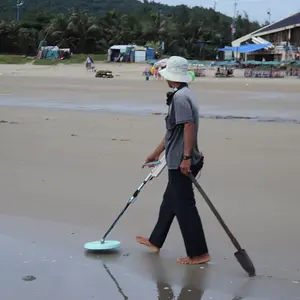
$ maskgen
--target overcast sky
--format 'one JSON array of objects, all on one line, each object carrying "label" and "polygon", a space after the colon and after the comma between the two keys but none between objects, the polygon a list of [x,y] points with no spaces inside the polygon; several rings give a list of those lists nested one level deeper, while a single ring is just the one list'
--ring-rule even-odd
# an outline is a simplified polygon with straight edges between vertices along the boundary
[{"label": "overcast sky", "polygon": [[[247,12],[251,20],[256,20],[262,23],[268,19],[267,11],[271,8],[271,21],[277,21],[290,15],[295,13],[300,12],[300,0],[279,0],[275,1],[269,0],[238,0],[237,10],[242,13],[243,11]],[[173,5],[185,4],[189,6],[194,6],[213,7],[215,1],[211,0],[154,0],[157,2]],[[229,16],[233,16],[234,10],[234,0],[216,0],[216,10],[226,14]]]}]

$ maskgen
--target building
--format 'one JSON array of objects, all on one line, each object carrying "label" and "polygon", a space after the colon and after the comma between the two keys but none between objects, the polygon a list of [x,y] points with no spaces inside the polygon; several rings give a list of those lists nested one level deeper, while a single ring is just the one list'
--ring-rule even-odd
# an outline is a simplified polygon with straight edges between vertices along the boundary
[{"label": "building", "polygon": [[150,59],[155,59],[155,49],[148,47],[139,46],[135,45],[114,45],[108,49],[108,61],[121,62],[145,62]]},{"label": "building", "polygon": [[295,14],[283,19],[279,21],[268,25],[244,36],[232,42],[232,46],[238,47],[246,43],[262,44],[266,44],[271,43],[269,46],[259,51],[254,52],[246,55],[245,59],[250,60],[265,60],[269,61],[300,60],[300,12]]}]

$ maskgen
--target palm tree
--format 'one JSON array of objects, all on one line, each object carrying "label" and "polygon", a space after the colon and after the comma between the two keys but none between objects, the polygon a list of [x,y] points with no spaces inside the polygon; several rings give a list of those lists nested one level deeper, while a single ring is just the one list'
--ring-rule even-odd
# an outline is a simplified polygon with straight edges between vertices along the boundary
[{"label": "palm tree", "polygon": [[44,31],[45,37],[44,39],[48,41],[48,44],[60,46],[58,47],[68,47],[70,42],[69,37],[68,27],[69,21],[68,17],[65,14],[61,13],[55,16],[51,21]]},{"label": "palm tree", "polygon": [[[97,3],[90,4],[87,8],[96,10],[90,14],[76,9],[69,9],[67,14],[60,13],[53,16],[40,10],[24,17],[22,22],[18,23],[11,21],[0,21],[0,52],[28,52],[31,48],[36,46],[38,39],[47,40],[48,44],[71,49],[74,53],[103,52],[114,44],[134,44],[143,45],[154,41],[156,50],[161,50],[161,42],[164,41],[165,49],[165,54],[180,55],[191,58],[198,58],[204,54],[210,58],[215,57],[216,49],[224,43],[231,40],[230,27],[231,18],[211,10],[198,7],[190,8],[185,5],[173,7],[155,3],[146,0],[133,8],[131,0],[121,1],[102,0],[101,4]],[[244,35],[246,31],[252,31],[260,25],[249,21],[247,14],[237,17],[237,36]],[[114,10],[106,11],[116,5],[127,10],[120,11]],[[205,46],[201,48],[199,42],[205,42]],[[60,4],[55,8],[61,8]]]},{"label": "palm tree", "polygon": [[18,35],[19,28],[18,24],[14,21],[6,21],[2,20],[1,22],[0,20],[0,51],[3,52],[8,52],[16,53],[20,52],[19,46]]},{"label": "palm tree", "polygon": [[19,29],[18,36],[20,44],[20,49],[23,54],[27,55],[31,55],[36,54],[36,50],[38,45],[38,34],[39,34],[38,30],[37,30],[33,28],[22,28],[22,27]]}]

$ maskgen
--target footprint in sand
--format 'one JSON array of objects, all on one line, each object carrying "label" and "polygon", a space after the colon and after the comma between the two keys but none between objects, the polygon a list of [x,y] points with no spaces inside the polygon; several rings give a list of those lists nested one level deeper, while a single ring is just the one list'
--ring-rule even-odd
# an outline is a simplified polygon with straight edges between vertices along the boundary
[{"label": "footprint in sand", "polygon": [[12,121],[10,122],[5,120],[1,120],[0,123],[4,124],[8,124],[6,123],[11,124],[20,124],[18,122]]}]

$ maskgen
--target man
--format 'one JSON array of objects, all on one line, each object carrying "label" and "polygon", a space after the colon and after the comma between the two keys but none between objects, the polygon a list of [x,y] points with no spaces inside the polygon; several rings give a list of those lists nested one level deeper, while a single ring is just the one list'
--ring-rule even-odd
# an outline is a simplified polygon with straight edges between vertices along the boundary
[{"label": "man", "polygon": [[139,243],[152,249],[153,252],[158,253],[164,243],[173,220],[175,216],[177,217],[187,253],[187,257],[177,259],[177,263],[188,264],[201,264],[210,261],[210,256],[208,251],[200,217],[196,208],[192,182],[187,175],[191,171],[195,177],[203,167],[203,154],[198,150],[197,140],[199,116],[196,100],[188,86],[192,79],[188,72],[188,61],[182,57],[172,56],[168,61],[165,69],[160,71],[161,76],[166,80],[168,84],[174,91],[168,94],[167,105],[169,105],[168,114],[166,118],[166,133],[163,139],[151,155],[147,156],[146,163],[158,160],[164,150],[168,169],[168,184],[164,194],[157,223],[149,239],[138,236],[136,238]]},{"label": "man", "polygon": [[88,55],[86,59],[86,66],[87,70],[88,70],[92,68],[92,64],[94,64],[94,62],[90,55]]}]

